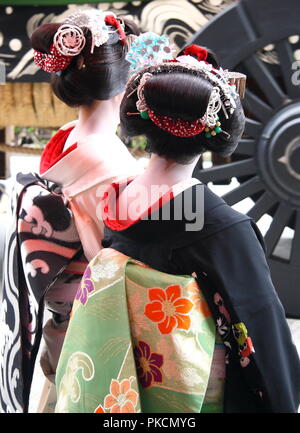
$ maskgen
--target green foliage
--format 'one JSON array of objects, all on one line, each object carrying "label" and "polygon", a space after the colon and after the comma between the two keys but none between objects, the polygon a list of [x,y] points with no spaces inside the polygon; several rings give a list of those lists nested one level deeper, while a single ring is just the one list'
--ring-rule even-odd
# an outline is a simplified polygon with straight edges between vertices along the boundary
[{"label": "green foliage", "polygon": [[15,138],[15,145],[20,146],[28,146],[34,148],[43,148],[57,131],[57,129],[49,128],[22,127],[18,126],[14,128]]},{"label": "green foliage", "polygon": [[130,143],[130,147],[131,147],[135,150],[139,149],[144,150],[146,149],[147,144],[147,140],[145,136],[141,135],[142,136],[138,136],[131,138]]}]

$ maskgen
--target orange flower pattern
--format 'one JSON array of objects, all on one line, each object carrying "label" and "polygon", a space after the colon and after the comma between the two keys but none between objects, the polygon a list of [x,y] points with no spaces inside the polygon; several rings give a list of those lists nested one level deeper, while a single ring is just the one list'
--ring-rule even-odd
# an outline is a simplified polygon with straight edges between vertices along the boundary
[{"label": "orange flower pattern", "polygon": [[102,406],[100,405],[95,409],[94,413],[105,413],[105,412]]},{"label": "orange flower pattern", "polygon": [[120,382],[118,380],[112,379],[110,387],[110,394],[107,395],[104,400],[104,408],[110,410],[110,413],[135,413],[135,408],[137,404],[138,399],[138,395],[136,391],[131,388],[131,383],[129,379],[125,379]]},{"label": "orange flower pattern", "polygon": [[152,288],[148,289],[148,297],[151,302],[146,305],[144,315],[153,322],[157,322],[159,331],[163,334],[169,334],[175,329],[189,330],[191,324],[191,320],[188,314],[192,309],[194,305],[192,301],[181,296],[181,285],[170,285],[165,290],[160,288]]},{"label": "orange flower pattern", "polygon": [[[113,250],[103,249],[90,264],[83,280],[91,280],[94,289],[90,293],[86,286],[86,293],[81,292],[68,329],[68,336],[63,359],[61,357],[58,372],[58,383],[59,397],[63,405],[56,405],[56,412],[119,414],[147,412],[173,412],[175,407],[178,412],[200,412],[205,400],[214,353],[215,335],[213,320],[208,314],[201,289],[191,276],[161,274]],[[64,377],[70,375],[70,363],[75,349],[80,356],[87,360],[93,360],[94,370],[84,364],[81,376],[75,384],[75,391],[69,387],[66,394],[61,386],[66,384]],[[109,281],[105,278],[98,278],[98,273],[111,261],[118,265],[118,270]],[[94,332],[83,338],[78,339],[78,329],[97,329],[105,319],[105,332]],[[224,383],[220,382],[220,389],[213,386],[211,395],[218,405]]]},{"label": "orange flower pattern", "polygon": [[190,298],[194,304],[195,308],[200,310],[203,313],[204,317],[209,317],[213,316],[208,306],[207,302],[200,291],[198,284],[194,281],[193,282],[189,284],[186,288],[186,289],[190,296]]}]

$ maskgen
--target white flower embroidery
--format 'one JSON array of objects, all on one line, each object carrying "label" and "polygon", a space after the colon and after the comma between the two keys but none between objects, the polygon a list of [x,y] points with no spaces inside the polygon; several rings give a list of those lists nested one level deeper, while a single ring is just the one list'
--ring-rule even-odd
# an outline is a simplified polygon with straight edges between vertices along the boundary
[{"label": "white flower embroidery", "polygon": [[101,279],[105,278],[106,279],[110,279],[114,277],[119,268],[118,264],[112,261],[103,264],[102,263],[98,263],[92,266],[91,269],[91,273],[92,279],[96,281],[97,282]]},{"label": "white flower embroidery", "polygon": [[183,368],[181,371],[181,378],[184,384],[188,386],[193,386],[198,385],[202,383],[204,383],[204,381],[200,374],[199,373],[196,368],[192,368],[190,367],[188,368]]},{"label": "white flower embroidery", "polygon": [[176,355],[174,356],[179,356],[181,360],[185,361],[186,362],[190,362],[193,356],[197,353],[199,353],[200,350],[197,344],[196,339],[194,335],[192,335],[188,337],[182,334],[178,334],[173,337],[174,342],[175,341],[176,341],[175,350]]}]

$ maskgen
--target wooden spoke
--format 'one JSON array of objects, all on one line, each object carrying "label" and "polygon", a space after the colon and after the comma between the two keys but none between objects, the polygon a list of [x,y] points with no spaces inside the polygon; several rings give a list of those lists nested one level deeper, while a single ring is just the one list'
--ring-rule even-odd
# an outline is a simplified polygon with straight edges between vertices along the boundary
[{"label": "wooden spoke", "polygon": [[273,220],[265,236],[265,241],[267,248],[268,254],[272,254],[277,244],[284,229],[287,225],[293,213],[293,210],[285,204],[281,203],[273,216]]},{"label": "wooden spoke", "polygon": [[203,183],[214,182],[219,181],[225,179],[229,179],[233,177],[238,177],[238,176],[254,174],[257,168],[254,159],[247,159],[247,160],[229,163],[224,165],[215,166],[211,168],[199,171],[197,176]]},{"label": "wooden spoke", "polygon": [[244,134],[248,136],[250,136],[254,138],[259,138],[263,129],[263,127],[262,123],[261,123],[249,118],[246,118],[246,122]]},{"label": "wooden spoke", "polygon": [[252,112],[254,116],[264,123],[268,122],[268,120],[272,117],[273,113],[273,112],[272,108],[252,92],[250,90],[246,90],[245,98],[246,100],[247,108]]},{"label": "wooden spoke", "polygon": [[265,214],[272,209],[272,208],[276,203],[277,201],[275,197],[268,192],[265,192],[258,200],[253,207],[249,210],[247,214],[251,217],[256,221],[257,221]]},{"label": "wooden spoke", "polygon": [[264,186],[258,176],[256,176],[245,182],[236,188],[222,196],[222,198],[228,203],[226,204],[232,205],[237,203],[248,197],[250,197],[256,193],[263,190]]},{"label": "wooden spoke", "polygon": [[266,64],[263,63],[256,54],[254,54],[246,59],[243,63],[248,71],[250,72],[251,78],[255,79],[257,84],[265,95],[267,99],[273,108],[277,108],[282,106],[287,97],[282,90],[277,82],[275,78],[269,70]]},{"label": "wooden spoke", "polygon": [[298,210],[296,214],[295,224],[294,231],[294,237],[292,243],[292,247],[291,251],[290,262],[292,266],[292,269],[295,270],[299,271],[300,267],[300,210]]},{"label": "wooden spoke", "polygon": [[252,156],[254,155],[256,148],[256,141],[252,139],[241,139],[235,152],[235,153],[243,155]]}]

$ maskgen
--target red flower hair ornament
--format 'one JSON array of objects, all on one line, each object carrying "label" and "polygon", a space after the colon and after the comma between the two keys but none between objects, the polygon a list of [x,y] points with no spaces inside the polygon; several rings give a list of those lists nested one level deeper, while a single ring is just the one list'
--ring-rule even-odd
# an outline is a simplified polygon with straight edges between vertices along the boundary
[{"label": "red flower hair ornament", "polygon": [[115,27],[119,34],[120,42],[121,40],[122,45],[125,45],[126,35],[124,29],[124,27],[117,18],[113,15],[107,15],[105,18],[105,20],[106,24],[110,25],[114,27]]},{"label": "red flower hair ornament", "polygon": [[206,48],[193,44],[185,48],[183,55],[185,55],[196,56],[198,61],[206,61],[208,56],[208,52]]}]

